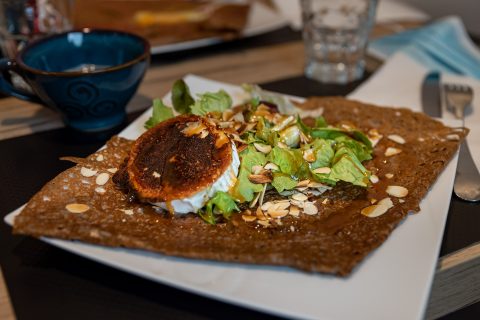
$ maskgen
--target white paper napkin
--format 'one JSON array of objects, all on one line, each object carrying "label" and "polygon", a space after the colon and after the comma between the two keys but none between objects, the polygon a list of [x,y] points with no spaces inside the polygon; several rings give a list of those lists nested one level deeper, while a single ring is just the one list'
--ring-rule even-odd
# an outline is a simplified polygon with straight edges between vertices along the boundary
[{"label": "white paper napkin", "polygon": [[[384,64],[371,78],[349,95],[349,98],[371,103],[385,106],[406,107],[416,111],[422,111],[421,100],[421,88],[424,78],[429,70],[415,61],[404,53],[397,53]],[[480,168],[480,81],[466,77],[447,74],[442,74],[441,79],[441,83],[452,83],[467,84],[471,86],[474,92],[474,98],[472,104],[472,108],[466,111],[465,124],[470,130],[467,140],[473,157],[477,167]],[[452,113],[446,110],[445,105],[442,114],[442,119],[455,119]]]}]

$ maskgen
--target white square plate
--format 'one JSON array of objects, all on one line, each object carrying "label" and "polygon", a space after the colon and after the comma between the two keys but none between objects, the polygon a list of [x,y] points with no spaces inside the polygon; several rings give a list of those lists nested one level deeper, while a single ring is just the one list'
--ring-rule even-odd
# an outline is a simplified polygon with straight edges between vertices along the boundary
[{"label": "white square plate", "polygon": [[[421,204],[421,213],[410,216],[398,226],[384,244],[372,253],[346,279],[320,274],[309,274],[289,268],[235,264],[178,258],[137,250],[104,247],[77,242],[43,238],[43,240],[55,246],[116,268],[159,282],[219,300],[287,317],[321,319],[422,319],[428,299],[450,202],[457,158],[455,157],[445,169]],[[222,88],[229,92],[238,104],[244,96],[241,88],[190,75],[185,78],[193,94]],[[120,134],[126,138],[135,139],[144,131],[143,124],[150,115],[149,109]],[[6,216],[5,221],[11,225],[15,215],[19,213],[20,208]]]}]

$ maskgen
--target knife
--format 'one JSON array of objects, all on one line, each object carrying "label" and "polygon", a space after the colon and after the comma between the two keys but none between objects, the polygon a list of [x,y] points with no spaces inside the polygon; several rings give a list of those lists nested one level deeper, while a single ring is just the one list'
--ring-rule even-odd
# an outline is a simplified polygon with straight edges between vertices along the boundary
[{"label": "knife", "polygon": [[442,103],[441,96],[440,77],[440,73],[436,71],[429,73],[426,75],[422,84],[421,96],[423,112],[432,117],[440,118],[442,115]]}]

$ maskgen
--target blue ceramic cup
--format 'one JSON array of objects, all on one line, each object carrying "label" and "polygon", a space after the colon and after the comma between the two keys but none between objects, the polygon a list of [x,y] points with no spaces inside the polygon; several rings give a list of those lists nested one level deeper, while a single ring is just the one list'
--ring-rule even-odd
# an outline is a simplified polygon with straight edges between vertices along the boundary
[{"label": "blue ceramic cup", "polygon": [[[0,91],[8,95],[33,102],[41,103],[60,112],[66,125],[82,131],[99,131],[114,127],[122,123],[125,117],[125,107],[136,91],[146,71],[150,57],[150,46],[146,40],[138,36],[120,31],[83,29],[55,35],[31,43],[18,53],[14,60],[4,59],[0,60]],[[34,93],[29,93],[12,86],[9,71],[17,72],[29,85]]]}]

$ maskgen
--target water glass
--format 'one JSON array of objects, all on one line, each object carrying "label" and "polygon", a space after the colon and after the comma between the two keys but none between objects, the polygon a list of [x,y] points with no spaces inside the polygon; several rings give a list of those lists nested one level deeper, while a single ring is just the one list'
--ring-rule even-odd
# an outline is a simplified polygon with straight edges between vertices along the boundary
[{"label": "water glass", "polygon": [[365,65],[364,56],[370,30],[374,22],[377,0],[301,0],[303,25],[303,35],[305,46],[306,60],[305,73],[307,77],[321,82],[343,84],[356,80],[362,77]]}]

